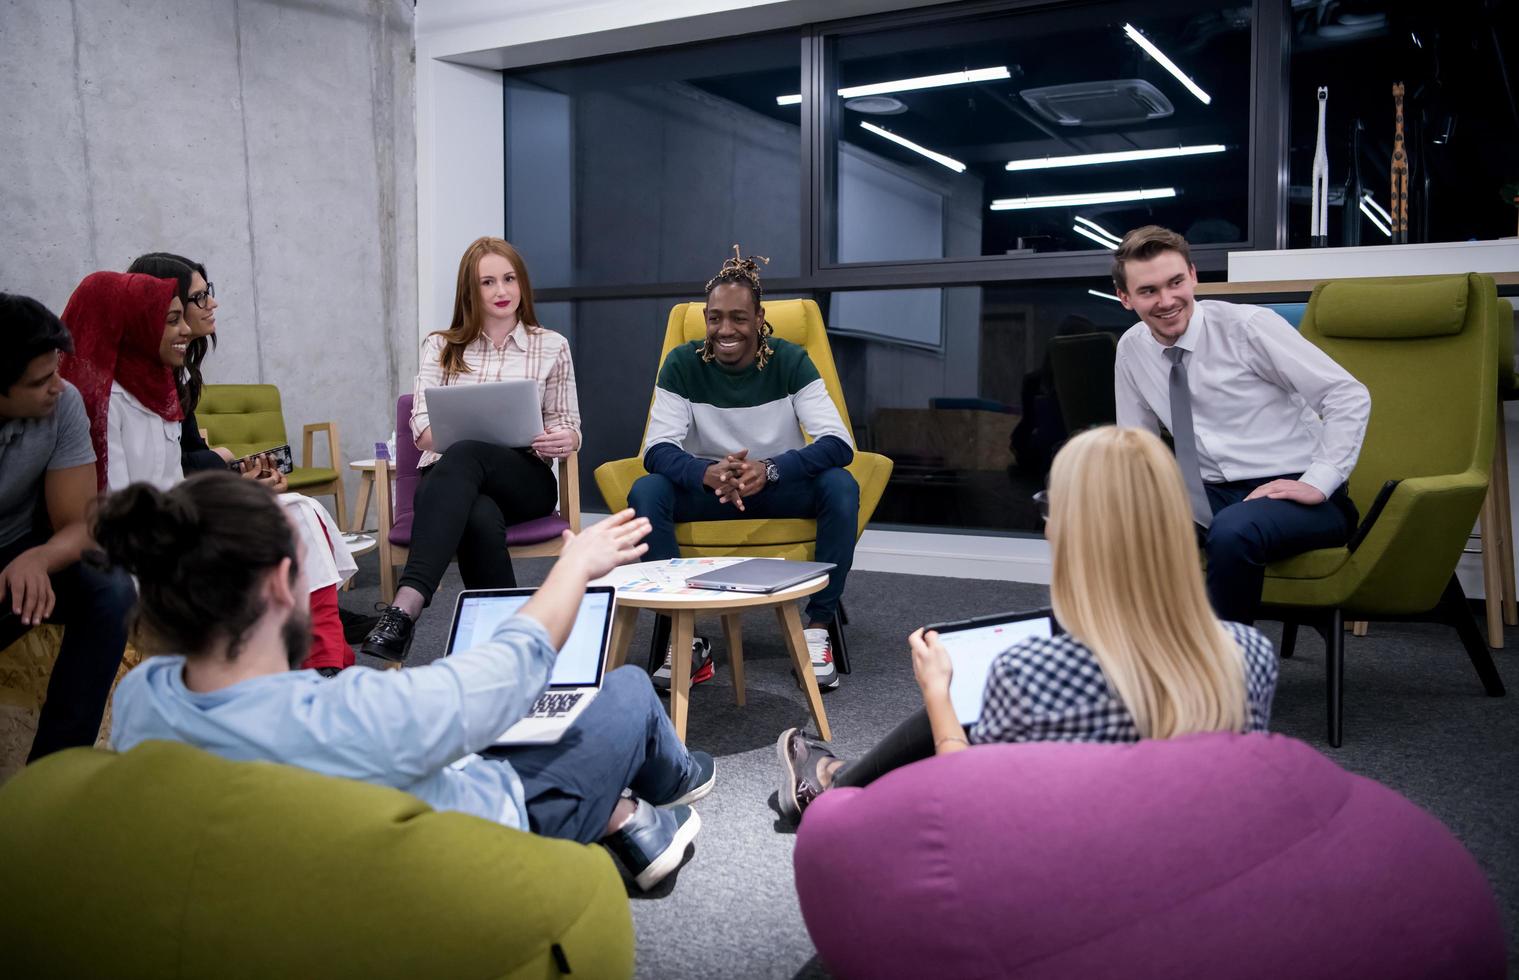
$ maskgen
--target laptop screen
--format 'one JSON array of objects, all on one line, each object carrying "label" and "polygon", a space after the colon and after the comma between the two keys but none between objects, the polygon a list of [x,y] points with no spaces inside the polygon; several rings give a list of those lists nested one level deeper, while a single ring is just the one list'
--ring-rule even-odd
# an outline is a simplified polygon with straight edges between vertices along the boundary
[{"label": "laptop screen", "polygon": [[1026,638],[1053,636],[1053,617],[1047,612],[1008,614],[938,626],[941,644],[948,650],[953,666],[950,688],[951,701],[961,725],[969,725],[980,717],[988,673],[997,656]]},{"label": "laptop screen", "polygon": [[[614,593],[611,587],[589,589],[581,602],[571,634],[556,659],[549,682],[551,687],[583,687],[600,685]],[[467,650],[488,642],[499,624],[517,614],[533,595],[532,589],[469,591],[461,593],[445,655]]]}]

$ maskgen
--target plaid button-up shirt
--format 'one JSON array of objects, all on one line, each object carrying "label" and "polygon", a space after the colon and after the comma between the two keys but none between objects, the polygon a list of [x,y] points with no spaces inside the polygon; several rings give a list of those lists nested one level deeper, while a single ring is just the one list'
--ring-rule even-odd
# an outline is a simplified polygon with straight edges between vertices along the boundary
[{"label": "plaid button-up shirt", "polygon": [[[1038,741],[1123,743],[1141,740],[1132,715],[1110,686],[1096,657],[1088,648],[1068,635],[1023,640],[998,656],[988,674],[981,716],[969,731],[969,741],[975,744]],[[1253,627],[1227,621],[1223,625],[1243,655],[1248,718],[1246,732],[1267,732],[1278,669],[1277,656],[1271,641]]]},{"label": "plaid button-up shirt", "polygon": [[[528,328],[520,324],[499,346],[494,346],[483,333],[463,354],[470,371],[445,379],[441,359],[445,344],[440,334],[431,334],[423,341],[413,393],[413,403],[410,423],[413,439],[419,438],[431,425],[425,397],[426,389],[448,385],[485,383],[506,380],[532,379],[538,383],[545,431],[568,429],[576,433],[576,449],[580,443],[581,426],[575,378],[568,342],[562,335],[544,328]],[[442,457],[439,453],[423,451],[418,468],[430,466]]]}]

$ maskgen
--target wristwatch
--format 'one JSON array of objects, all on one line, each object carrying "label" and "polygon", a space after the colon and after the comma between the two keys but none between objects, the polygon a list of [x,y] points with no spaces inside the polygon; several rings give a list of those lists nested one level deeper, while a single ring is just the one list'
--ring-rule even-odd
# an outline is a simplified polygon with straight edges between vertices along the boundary
[{"label": "wristwatch", "polygon": [[763,461],[765,467],[766,479],[767,484],[773,484],[779,481],[780,475],[779,470],[773,460],[767,459]]}]

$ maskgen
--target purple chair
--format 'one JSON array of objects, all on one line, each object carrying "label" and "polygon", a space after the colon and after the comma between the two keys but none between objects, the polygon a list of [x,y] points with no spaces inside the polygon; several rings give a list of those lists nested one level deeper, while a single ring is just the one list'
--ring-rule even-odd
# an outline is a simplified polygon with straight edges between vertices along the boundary
[{"label": "purple chair", "polygon": [[898,769],[864,789],[831,789],[810,806],[796,836],[795,878],[803,916],[824,964],[837,977],[1070,978],[1503,977],[1504,935],[1492,890],[1475,861],[1439,821],[1400,795],[1371,780],[1348,773],[1302,742],[1279,736],[1210,734],[1119,746],[1052,743],[979,747]]},{"label": "purple chair", "polygon": [[[381,598],[387,603],[393,600],[396,589],[396,568],[404,565],[408,557],[414,516],[414,499],[420,480],[417,467],[421,454],[410,437],[411,393],[398,398],[396,413],[396,458],[393,463],[395,486],[393,507],[391,497],[391,465],[383,460],[377,461],[375,478],[380,524],[379,531]],[[566,529],[580,532],[580,511],[578,453],[573,453],[558,462],[560,500],[557,512],[506,528],[506,543],[513,558],[549,557],[559,555],[562,532]]]}]

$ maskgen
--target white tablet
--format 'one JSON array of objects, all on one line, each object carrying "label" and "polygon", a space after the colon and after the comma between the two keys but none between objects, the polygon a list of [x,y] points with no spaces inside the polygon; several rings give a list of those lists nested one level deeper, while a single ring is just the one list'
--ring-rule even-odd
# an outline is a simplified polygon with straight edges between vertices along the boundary
[{"label": "white tablet", "polygon": [[989,670],[997,656],[1022,640],[1032,637],[1051,637],[1056,632],[1052,611],[1046,610],[1008,613],[928,626],[925,631],[938,632],[940,642],[947,650],[954,665],[949,692],[960,724],[969,726],[980,717]]}]

